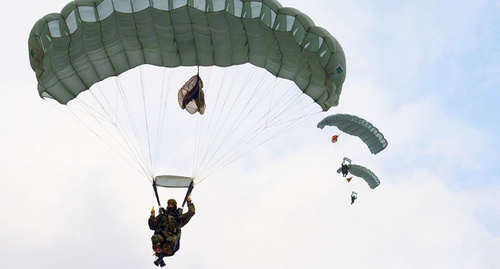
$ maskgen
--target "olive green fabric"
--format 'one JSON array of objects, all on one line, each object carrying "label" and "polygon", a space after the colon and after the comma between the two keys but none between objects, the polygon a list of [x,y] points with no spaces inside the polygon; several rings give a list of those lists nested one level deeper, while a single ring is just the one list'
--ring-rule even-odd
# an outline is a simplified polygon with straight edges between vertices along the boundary
[{"label": "olive green fabric", "polygon": [[388,143],[383,134],[374,126],[369,122],[363,119],[353,115],[345,114],[335,114],[326,117],[317,124],[317,128],[323,129],[326,125],[330,126],[334,126],[343,132],[358,137],[367,145],[373,155],[378,153],[387,147]]},{"label": "olive green fabric", "polygon": [[[365,167],[358,165],[354,164],[350,164],[351,168],[347,171],[354,176],[359,177],[364,179],[371,189],[373,189],[380,185],[380,182],[378,178],[372,171]],[[341,168],[337,169],[337,173],[341,173]]]},{"label": "olive green fabric", "polygon": [[296,9],[283,7],[275,0],[117,0],[76,0],[66,5],[61,12],[46,15],[35,24],[29,36],[29,59],[38,81],[38,90],[41,98],[52,98],[64,105],[97,82],[109,77],[118,75],[132,68],[145,64],[168,67],[187,66],[219,66],[224,67],[248,63],[265,69],[276,76],[291,80],[325,110],[338,104],[346,72],[345,57],[340,44],[325,29],[315,26],[311,19]]}]

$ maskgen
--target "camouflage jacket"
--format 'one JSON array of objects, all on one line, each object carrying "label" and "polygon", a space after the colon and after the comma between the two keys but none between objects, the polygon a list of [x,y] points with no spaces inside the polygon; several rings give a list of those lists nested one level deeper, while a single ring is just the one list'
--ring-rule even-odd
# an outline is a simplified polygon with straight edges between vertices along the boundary
[{"label": "camouflage jacket", "polygon": [[[167,214],[160,214],[156,217],[150,216],[148,223],[150,229],[156,231],[167,230],[172,231],[176,229],[179,229],[185,226],[190,220],[195,213],[195,208],[194,203],[188,202],[188,212],[181,214],[177,220],[171,221],[172,217]],[[172,225],[176,227],[168,227]]]}]

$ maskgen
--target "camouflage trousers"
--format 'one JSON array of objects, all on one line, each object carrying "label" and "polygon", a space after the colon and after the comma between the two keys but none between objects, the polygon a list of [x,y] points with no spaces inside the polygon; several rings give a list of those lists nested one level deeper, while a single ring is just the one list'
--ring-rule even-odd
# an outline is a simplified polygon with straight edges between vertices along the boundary
[{"label": "camouflage trousers", "polygon": [[154,255],[159,256],[171,256],[174,254],[175,250],[175,246],[177,243],[177,236],[173,235],[168,235],[154,234],[151,239],[152,243],[152,247],[154,251]]}]

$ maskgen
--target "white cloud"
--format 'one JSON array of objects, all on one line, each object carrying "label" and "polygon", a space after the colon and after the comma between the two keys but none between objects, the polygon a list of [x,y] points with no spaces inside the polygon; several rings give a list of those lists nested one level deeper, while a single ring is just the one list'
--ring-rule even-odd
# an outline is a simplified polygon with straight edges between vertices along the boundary
[{"label": "white cloud", "polygon": [[[383,183],[372,191],[360,179],[347,182],[334,172],[342,157],[315,126],[322,114],[262,147],[197,186],[192,197],[199,211],[184,229],[181,251],[167,261],[167,266],[178,268],[335,268],[497,268],[500,262],[496,253],[500,246],[498,189],[498,149],[494,148],[497,128],[479,128],[477,123],[450,112],[450,97],[467,104],[469,97],[460,95],[463,89],[439,90],[435,85],[453,85],[457,84],[427,76],[427,67],[439,71],[439,76],[456,79],[458,72],[461,63],[445,56],[483,48],[483,44],[461,38],[478,30],[480,10],[486,2],[465,2],[436,7],[430,2],[393,4],[382,3],[327,1],[282,1],[282,5],[296,7],[310,15],[318,25],[325,26],[340,42],[346,51],[348,62],[348,75],[340,105],[328,113],[344,112],[364,116],[380,128],[389,140],[389,147],[379,155],[371,156],[361,147],[355,157],[378,175]],[[26,47],[27,33],[36,19],[49,12],[58,12],[67,1],[49,3],[33,2],[23,15],[27,20],[18,20],[18,13],[1,19],[3,28],[17,20],[19,28],[2,47],[11,65],[4,65],[1,77],[0,202],[1,223],[0,268],[66,268],[153,267],[149,239],[151,235],[146,223],[154,197],[150,184],[89,132],[37,97],[34,75],[28,65]],[[494,92],[494,70],[499,70],[494,61],[487,67],[486,81],[475,82],[485,86],[473,92],[480,98],[483,93]],[[349,197],[352,190],[358,191],[359,199],[351,207]],[[484,97],[485,107],[495,108],[495,98]],[[493,125],[497,116],[494,109],[486,118]],[[8,10],[20,9],[21,2],[12,3]],[[169,192],[162,192],[162,198],[170,197]]]},{"label": "white cloud", "polygon": [[[478,209],[471,206],[475,201],[467,191],[461,191],[447,187],[446,180],[435,175],[430,171],[414,172],[406,178],[394,181],[389,177],[384,177],[380,188],[371,190],[360,184],[346,183],[339,175],[331,173],[336,167],[331,165],[329,150],[309,147],[286,157],[256,173],[244,174],[231,180],[240,182],[229,185],[244,187],[245,192],[236,187],[228,198],[220,192],[212,199],[220,201],[220,210],[210,213],[201,213],[198,217],[207,214],[211,216],[212,223],[205,226],[204,234],[208,230],[215,236],[214,240],[207,238],[202,241],[196,240],[196,246],[208,256],[204,264],[212,264],[219,268],[240,268],[273,267],[278,268],[310,266],[329,268],[349,265],[361,268],[399,267],[414,268],[442,266],[464,268],[472,266],[490,267],[496,262],[494,252],[484,247],[499,246],[499,238],[486,230],[484,226],[475,219],[473,212]],[[353,206],[349,206],[349,193],[354,185],[360,196]],[[225,260],[218,259],[220,250],[224,250]],[[224,180],[214,178],[222,187],[226,188]],[[244,193],[240,199],[230,199],[240,193]],[[211,247],[201,247],[199,243],[205,243]],[[248,194],[248,190],[254,190],[254,196]],[[308,169],[303,168],[303,163],[308,163]],[[387,175],[391,172],[381,171]]]}]

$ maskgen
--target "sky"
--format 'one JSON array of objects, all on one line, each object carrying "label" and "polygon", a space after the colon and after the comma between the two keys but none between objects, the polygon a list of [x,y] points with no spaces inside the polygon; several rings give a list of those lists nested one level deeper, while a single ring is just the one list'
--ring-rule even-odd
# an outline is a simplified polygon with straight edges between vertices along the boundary
[{"label": "sky", "polygon": [[[183,230],[181,251],[166,260],[168,268],[449,268],[498,268],[500,244],[500,145],[499,100],[500,68],[500,1],[359,1],[315,0],[303,1],[281,0],[282,5],[296,8],[311,17],[316,24],[328,30],[341,44],[346,56],[347,74],[338,106],[309,119],[280,137],[269,142],[197,186],[191,196],[198,212]],[[35,75],[29,64],[27,44],[29,32],[36,21],[46,14],[60,11],[68,0],[27,1],[8,1],[0,20],[0,28],[6,35],[0,45],[4,55],[0,75],[0,216],[0,268],[154,268],[147,219],[154,200],[150,183],[91,133],[38,96]],[[334,147],[316,125],[323,117],[335,113],[347,113],[366,118],[380,128],[390,145],[378,155],[364,156],[366,152],[356,153],[381,180],[381,185],[373,191],[359,181],[347,183],[335,171],[341,160]],[[358,200],[350,206],[349,195],[353,189],[358,191]]]}]

